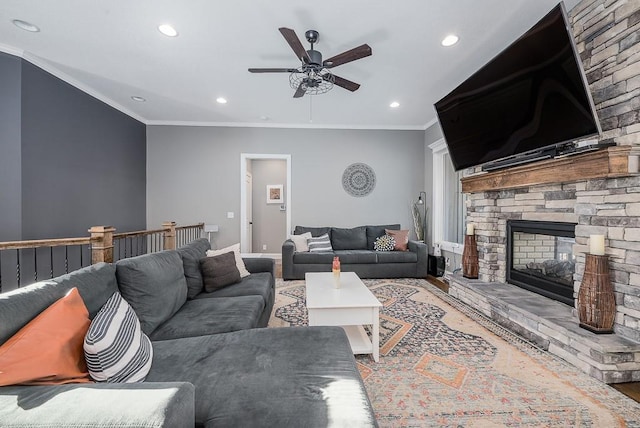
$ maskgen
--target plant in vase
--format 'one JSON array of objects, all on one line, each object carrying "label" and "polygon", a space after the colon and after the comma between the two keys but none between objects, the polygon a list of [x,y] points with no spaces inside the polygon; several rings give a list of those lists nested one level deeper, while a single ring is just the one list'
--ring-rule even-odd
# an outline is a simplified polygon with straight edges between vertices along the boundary
[{"label": "plant in vase", "polygon": [[417,239],[420,241],[424,241],[424,235],[423,224],[424,224],[420,210],[417,203],[411,203],[411,210],[413,221],[414,226],[414,230],[416,234]]}]

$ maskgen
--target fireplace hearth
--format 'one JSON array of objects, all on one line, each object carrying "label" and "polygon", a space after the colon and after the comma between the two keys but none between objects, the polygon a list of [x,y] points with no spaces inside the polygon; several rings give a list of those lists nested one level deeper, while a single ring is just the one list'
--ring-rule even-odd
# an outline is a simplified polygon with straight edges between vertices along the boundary
[{"label": "fireplace hearth", "polygon": [[575,223],[570,223],[535,221],[511,220],[507,222],[507,261],[506,278],[507,282],[528,290],[571,306],[574,306],[574,289],[575,257],[573,253],[573,246],[575,242]]}]

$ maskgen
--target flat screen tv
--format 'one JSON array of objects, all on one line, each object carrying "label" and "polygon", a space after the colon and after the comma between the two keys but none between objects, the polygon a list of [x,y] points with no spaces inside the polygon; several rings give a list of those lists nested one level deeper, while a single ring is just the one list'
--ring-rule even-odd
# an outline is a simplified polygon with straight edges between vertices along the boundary
[{"label": "flat screen tv", "polygon": [[600,126],[581,63],[575,48],[563,3],[560,3],[528,31],[446,96],[434,104],[454,168],[458,170],[588,137],[601,133]]}]

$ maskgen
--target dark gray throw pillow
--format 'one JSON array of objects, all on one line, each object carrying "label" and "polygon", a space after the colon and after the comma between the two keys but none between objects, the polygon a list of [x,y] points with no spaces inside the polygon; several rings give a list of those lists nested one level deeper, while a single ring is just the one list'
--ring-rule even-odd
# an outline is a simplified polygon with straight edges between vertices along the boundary
[{"label": "dark gray throw pillow", "polygon": [[202,274],[204,286],[206,292],[211,292],[241,281],[240,273],[236,265],[235,256],[233,252],[229,252],[217,256],[207,257],[200,259],[200,267]]}]

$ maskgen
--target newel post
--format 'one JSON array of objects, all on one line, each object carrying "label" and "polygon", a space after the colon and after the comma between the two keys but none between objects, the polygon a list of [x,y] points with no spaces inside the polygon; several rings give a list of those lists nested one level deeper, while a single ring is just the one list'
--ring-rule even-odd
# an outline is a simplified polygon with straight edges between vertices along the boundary
[{"label": "newel post", "polygon": [[92,241],[91,247],[92,251],[92,264],[98,263],[100,262],[113,263],[113,234],[116,229],[111,226],[94,226],[87,231],[90,232]]},{"label": "newel post", "polygon": [[164,231],[163,235],[164,239],[164,250],[176,250],[176,222],[164,222],[162,225]]}]

